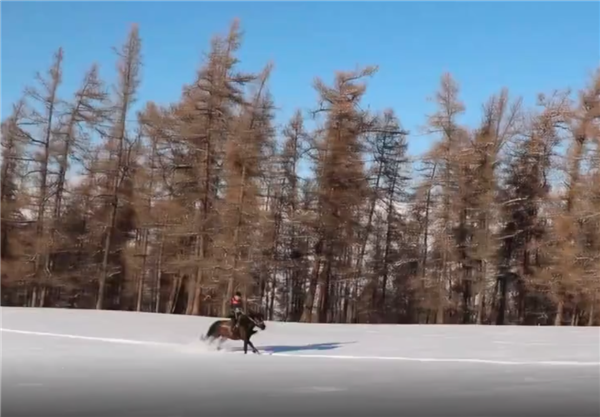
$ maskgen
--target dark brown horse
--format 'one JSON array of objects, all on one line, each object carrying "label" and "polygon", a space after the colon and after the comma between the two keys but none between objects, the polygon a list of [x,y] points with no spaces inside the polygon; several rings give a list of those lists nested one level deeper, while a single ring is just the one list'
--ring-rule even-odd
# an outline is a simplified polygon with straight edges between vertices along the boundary
[{"label": "dark brown horse", "polygon": [[244,343],[244,354],[247,354],[248,346],[250,346],[255,354],[260,353],[249,339],[256,333],[255,327],[265,331],[266,327],[262,314],[257,312],[249,312],[248,314],[244,314],[240,317],[238,327],[232,332],[232,320],[219,320],[214,322],[210,327],[206,335],[201,337],[201,340],[206,341],[211,344],[218,339],[218,350],[225,339],[236,340],[242,340]]}]

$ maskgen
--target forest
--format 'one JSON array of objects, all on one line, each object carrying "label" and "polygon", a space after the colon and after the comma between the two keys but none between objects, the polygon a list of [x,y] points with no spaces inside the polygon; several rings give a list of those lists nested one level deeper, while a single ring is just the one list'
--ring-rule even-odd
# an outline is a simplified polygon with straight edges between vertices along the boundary
[{"label": "forest", "polygon": [[249,309],[263,311],[270,320],[322,323],[368,323],[598,326],[600,322],[600,70],[590,77],[583,92],[567,88],[539,93],[535,107],[527,108],[504,87],[482,104],[479,125],[470,128],[457,122],[465,110],[458,81],[450,74],[441,74],[434,98],[436,111],[423,116],[427,131],[437,138],[429,150],[415,158],[406,152],[411,133],[403,128],[400,115],[390,108],[370,109],[363,99],[377,66],[338,71],[331,85],[316,77],[312,86],[318,97],[311,112],[298,110],[282,129],[275,125],[276,99],[269,91],[270,63],[257,73],[244,72],[236,56],[242,45],[241,25],[235,20],[227,31],[212,38],[204,60],[176,103],[145,102],[135,111],[143,64],[142,38],[135,24],[115,55],[117,81],[111,86],[102,79],[97,65],[91,64],[72,97],[61,96],[63,49],[57,49],[49,68],[37,75],[1,124],[1,294],[3,306],[123,310],[173,314],[227,316],[229,300],[235,291],[241,291]]}]

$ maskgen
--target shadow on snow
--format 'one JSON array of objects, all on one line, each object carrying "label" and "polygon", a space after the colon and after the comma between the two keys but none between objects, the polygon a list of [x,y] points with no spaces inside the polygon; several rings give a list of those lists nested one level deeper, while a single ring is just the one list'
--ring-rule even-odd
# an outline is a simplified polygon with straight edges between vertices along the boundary
[{"label": "shadow on snow", "polygon": [[[322,343],[302,345],[282,345],[260,346],[256,346],[259,351],[267,353],[283,353],[303,351],[324,351],[337,349],[343,345],[357,342],[331,342],[329,343]],[[234,348],[233,351],[243,351],[243,348]]]}]

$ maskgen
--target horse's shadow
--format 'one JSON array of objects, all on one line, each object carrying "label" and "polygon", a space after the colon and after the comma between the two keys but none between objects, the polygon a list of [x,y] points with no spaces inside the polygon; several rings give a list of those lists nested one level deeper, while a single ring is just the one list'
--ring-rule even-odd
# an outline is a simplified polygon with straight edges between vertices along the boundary
[{"label": "horse's shadow", "polygon": [[[353,343],[357,342],[331,342],[327,343],[322,343],[302,345],[281,345],[261,346],[257,346],[257,349],[262,352],[269,353],[283,353],[303,351],[325,351],[337,349],[344,345]],[[244,348],[234,348],[233,351],[242,351]]]}]

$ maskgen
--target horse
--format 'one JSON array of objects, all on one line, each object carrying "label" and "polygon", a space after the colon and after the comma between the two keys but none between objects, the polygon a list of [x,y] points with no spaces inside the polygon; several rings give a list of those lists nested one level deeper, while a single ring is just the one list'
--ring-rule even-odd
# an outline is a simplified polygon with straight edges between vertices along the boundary
[{"label": "horse", "polygon": [[239,324],[235,332],[232,329],[232,320],[217,320],[210,326],[206,335],[201,336],[202,342],[208,339],[209,345],[218,339],[218,348],[219,350],[224,339],[237,340],[242,340],[244,343],[244,354],[247,354],[248,346],[252,349],[253,353],[260,354],[250,340],[253,335],[257,333],[253,328],[257,327],[262,330],[266,329],[262,313],[256,312],[251,312],[242,315],[239,320]]}]

